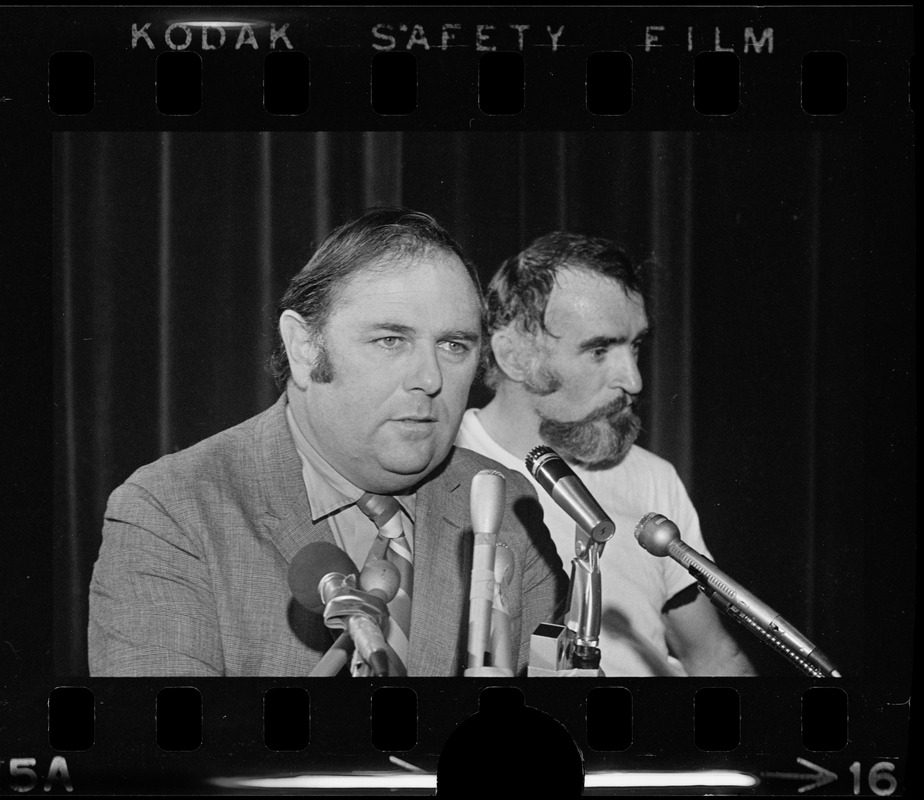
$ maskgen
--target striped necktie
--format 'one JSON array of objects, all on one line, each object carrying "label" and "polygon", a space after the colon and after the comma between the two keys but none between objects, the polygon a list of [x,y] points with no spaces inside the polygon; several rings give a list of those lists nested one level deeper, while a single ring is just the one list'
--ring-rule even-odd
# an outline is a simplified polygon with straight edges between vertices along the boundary
[{"label": "striped necktie", "polygon": [[378,529],[379,534],[368,554],[366,563],[385,558],[396,566],[401,578],[397,594],[388,605],[392,623],[388,627],[387,641],[406,666],[407,662],[411,615],[411,598],[413,582],[413,556],[402,524],[400,503],[392,496],[366,493],[357,501],[357,505],[372,521]]}]

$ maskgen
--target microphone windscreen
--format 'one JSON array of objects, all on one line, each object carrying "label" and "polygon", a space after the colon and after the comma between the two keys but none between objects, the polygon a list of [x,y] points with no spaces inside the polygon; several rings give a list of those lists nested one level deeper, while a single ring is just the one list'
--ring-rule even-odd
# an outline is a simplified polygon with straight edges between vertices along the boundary
[{"label": "microphone windscreen", "polygon": [[635,527],[634,534],[637,541],[647,551],[655,556],[662,557],[669,555],[671,542],[675,540],[680,540],[679,530],[675,523],[658,513],[650,512],[641,518]]},{"label": "microphone windscreen", "polygon": [[324,605],[318,587],[322,578],[329,573],[338,573],[344,575],[357,575],[357,569],[348,555],[334,544],[327,542],[312,542],[301,549],[292,560],[288,572],[288,582],[290,590],[298,603],[314,613],[323,613]]},{"label": "microphone windscreen", "polygon": [[378,592],[381,599],[387,603],[394,599],[400,586],[401,578],[398,568],[392,563],[384,559],[380,559],[367,563],[362,570],[359,576],[359,586],[362,590],[370,593]]},{"label": "microphone windscreen", "polygon": [[537,481],[553,484],[562,478],[574,476],[573,472],[559,455],[551,448],[545,445],[540,445],[533,448],[527,455],[525,459],[525,464],[528,470]]},{"label": "microphone windscreen", "polygon": [[481,533],[498,534],[505,510],[506,481],[503,475],[495,470],[481,470],[472,478],[470,500],[470,511],[473,531],[476,535]]}]

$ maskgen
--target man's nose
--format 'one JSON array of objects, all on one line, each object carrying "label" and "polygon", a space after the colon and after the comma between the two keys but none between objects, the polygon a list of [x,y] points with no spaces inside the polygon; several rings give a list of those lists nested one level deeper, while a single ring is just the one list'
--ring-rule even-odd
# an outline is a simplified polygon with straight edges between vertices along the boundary
[{"label": "man's nose", "polygon": [[643,380],[638,367],[637,358],[633,352],[619,353],[614,359],[613,369],[610,379],[610,387],[622,389],[628,395],[636,395],[640,393],[643,387]]},{"label": "man's nose", "polygon": [[408,391],[421,391],[428,395],[436,395],[442,387],[442,372],[437,353],[435,348],[421,347],[412,355],[412,362],[405,377],[404,388]]}]

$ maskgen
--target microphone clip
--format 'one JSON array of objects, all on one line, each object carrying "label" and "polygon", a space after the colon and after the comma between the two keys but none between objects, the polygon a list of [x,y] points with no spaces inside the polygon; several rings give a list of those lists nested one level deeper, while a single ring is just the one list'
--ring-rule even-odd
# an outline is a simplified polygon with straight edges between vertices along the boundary
[{"label": "microphone clip", "polygon": [[[600,567],[600,556],[605,543],[592,540],[580,526],[576,526],[575,540],[577,556],[572,560],[568,607],[565,619],[565,626],[568,632],[567,658],[573,661],[572,652],[583,652],[587,650],[597,650],[597,662],[599,662],[598,646],[601,628],[602,608],[602,577]],[[585,653],[576,658],[583,665],[588,659]]]},{"label": "microphone clip", "polygon": [[355,576],[351,575],[344,581],[342,585],[330,594],[324,608],[323,616],[325,624],[328,628],[346,630],[352,617],[359,615],[369,617],[379,626],[383,625],[388,615],[388,611],[386,603],[378,597],[357,587]]}]

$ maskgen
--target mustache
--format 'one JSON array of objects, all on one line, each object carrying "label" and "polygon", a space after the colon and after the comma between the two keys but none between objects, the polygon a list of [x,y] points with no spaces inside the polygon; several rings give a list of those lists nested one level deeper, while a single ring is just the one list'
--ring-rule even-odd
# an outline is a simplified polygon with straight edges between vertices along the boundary
[{"label": "mustache", "polygon": [[592,470],[607,469],[618,464],[625,458],[641,429],[641,418],[632,411],[637,398],[624,395],[590,412],[581,420],[566,422],[544,418],[540,424],[540,437],[563,456]]},{"label": "mustache", "polygon": [[599,420],[612,418],[619,415],[628,410],[636,409],[639,403],[638,399],[628,395],[621,395],[621,396],[599,408],[592,411],[584,417],[574,422],[575,425],[594,422]]}]

